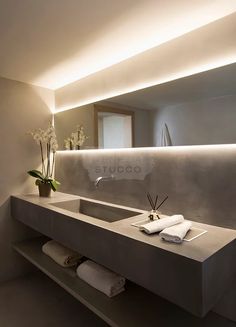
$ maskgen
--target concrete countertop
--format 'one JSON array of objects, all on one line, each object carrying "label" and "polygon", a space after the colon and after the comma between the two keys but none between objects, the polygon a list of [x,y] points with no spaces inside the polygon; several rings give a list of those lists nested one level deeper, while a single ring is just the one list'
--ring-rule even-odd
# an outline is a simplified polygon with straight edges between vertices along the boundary
[{"label": "concrete countertop", "polygon": [[[112,223],[78,213],[75,213],[50,205],[54,203],[79,199],[88,200],[97,203],[103,204],[114,207],[138,212],[143,215],[146,211],[130,207],[123,206],[74,195],[57,192],[53,194],[51,198],[46,198],[40,197],[36,194],[20,195],[15,195],[15,197],[33,204],[37,205],[82,221],[92,225],[106,229],[119,234],[162,249],[200,262],[204,261],[236,238],[236,230],[229,229],[200,223],[192,221],[192,227],[206,230],[208,232],[189,242],[184,242],[181,244],[170,243],[162,240],[157,233],[150,235],[140,231],[137,227],[131,226],[132,223],[137,222],[143,219],[141,216],[136,216],[120,220]],[[184,218],[191,221],[191,217],[186,217]]]}]

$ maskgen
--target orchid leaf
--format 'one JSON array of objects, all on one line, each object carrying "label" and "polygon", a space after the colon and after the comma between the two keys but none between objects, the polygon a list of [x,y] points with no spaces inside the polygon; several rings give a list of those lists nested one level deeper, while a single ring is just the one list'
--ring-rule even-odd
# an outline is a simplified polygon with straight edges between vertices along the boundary
[{"label": "orchid leaf", "polygon": [[54,192],[55,192],[60,184],[58,181],[54,180],[50,180],[51,187]]},{"label": "orchid leaf", "polygon": [[37,178],[41,180],[45,179],[44,178],[41,172],[37,170],[33,170],[26,172],[31,176],[35,178]]}]

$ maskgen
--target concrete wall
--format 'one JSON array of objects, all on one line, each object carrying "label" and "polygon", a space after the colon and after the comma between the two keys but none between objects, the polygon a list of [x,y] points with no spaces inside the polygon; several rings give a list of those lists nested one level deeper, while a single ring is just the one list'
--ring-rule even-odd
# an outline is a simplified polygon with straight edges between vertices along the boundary
[{"label": "concrete wall", "polygon": [[0,165],[0,253],[1,260],[0,271],[0,282],[13,278],[24,272],[28,267],[25,262],[11,249],[11,243],[27,236],[31,235],[31,231],[22,225],[11,219],[9,202],[9,198],[11,194],[36,191],[33,179],[27,176],[26,172],[31,169],[37,168],[40,163],[39,151],[38,147],[31,137],[26,134],[29,130],[40,127],[47,126],[48,122],[51,118],[50,107],[53,107],[53,92],[46,89],[35,87],[22,83],[2,78],[0,78],[0,150],[1,154]]},{"label": "concrete wall", "polygon": [[[77,194],[97,199],[144,209],[150,209],[146,194],[147,190],[152,194],[159,194],[161,200],[168,194],[169,198],[162,208],[163,212],[168,214],[181,213],[187,218],[204,223],[232,228],[236,228],[236,203],[235,199],[236,189],[236,145],[169,147],[164,148],[121,150],[99,150],[83,151],[76,153],[70,153],[62,152],[58,153],[56,165],[56,177],[61,183],[61,190],[67,193]],[[117,178],[113,181],[101,182],[98,190],[94,186],[94,182],[98,176],[109,176],[112,174]]]},{"label": "concrete wall", "polygon": [[236,130],[235,126],[236,116],[236,95],[229,95],[220,97],[200,100],[167,107],[153,113],[153,144],[156,146],[160,146],[162,129],[165,123],[167,124],[171,139],[173,145],[190,145],[213,144],[227,144],[236,143]]}]

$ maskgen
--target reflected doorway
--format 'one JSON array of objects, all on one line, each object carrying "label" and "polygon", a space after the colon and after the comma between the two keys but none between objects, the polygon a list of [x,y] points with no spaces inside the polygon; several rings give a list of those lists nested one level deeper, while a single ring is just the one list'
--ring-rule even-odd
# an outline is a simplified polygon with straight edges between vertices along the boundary
[{"label": "reflected doorway", "polygon": [[98,148],[102,149],[117,148],[128,148],[133,147],[134,139],[133,135],[134,131],[133,124],[134,126],[134,112],[125,110],[107,107],[96,107],[96,114],[95,116],[96,122],[95,126],[97,126],[97,136]]}]

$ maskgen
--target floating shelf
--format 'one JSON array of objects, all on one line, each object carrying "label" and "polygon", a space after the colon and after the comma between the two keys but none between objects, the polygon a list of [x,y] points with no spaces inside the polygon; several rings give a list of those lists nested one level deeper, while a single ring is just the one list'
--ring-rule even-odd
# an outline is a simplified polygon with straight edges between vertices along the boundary
[{"label": "floating shelf", "polygon": [[163,314],[168,315],[169,310],[182,311],[175,306],[141,287],[137,286],[135,283],[128,282],[126,291],[113,298],[109,298],[102,293],[93,288],[77,277],[75,270],[71,268],[62,268],[42,252],[41,247],[48,239],[44,237],[38,237],[36,238],[20,242],[13,244],[13,248],[20,254],[34,265],[58,284],[102,319],[107,322],[110,326],[128,326],[143,327],[149,325],[156,325],[157,321],[157,310]]}]

